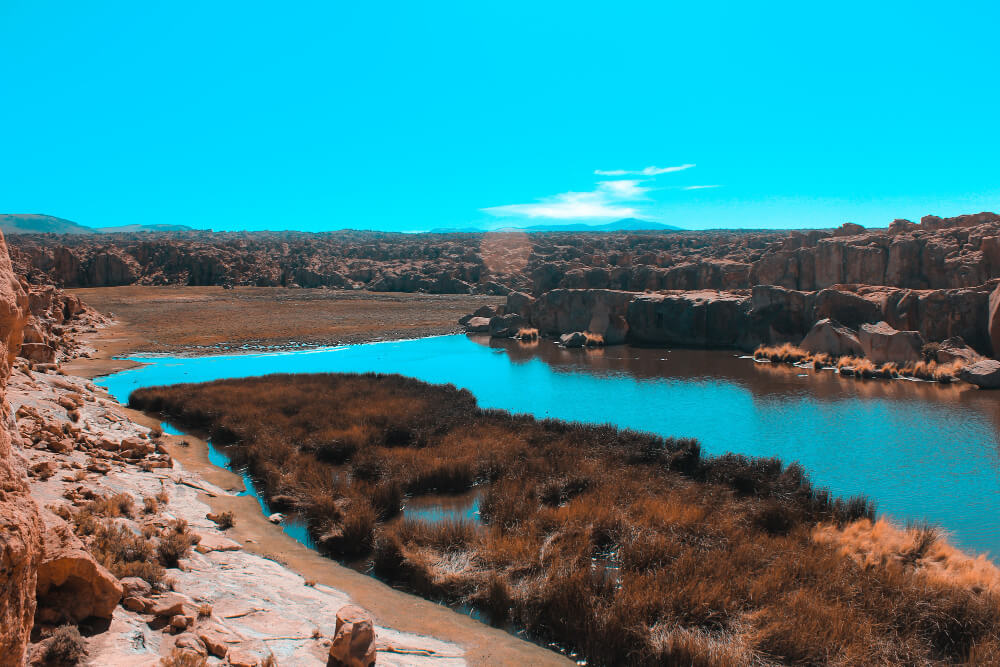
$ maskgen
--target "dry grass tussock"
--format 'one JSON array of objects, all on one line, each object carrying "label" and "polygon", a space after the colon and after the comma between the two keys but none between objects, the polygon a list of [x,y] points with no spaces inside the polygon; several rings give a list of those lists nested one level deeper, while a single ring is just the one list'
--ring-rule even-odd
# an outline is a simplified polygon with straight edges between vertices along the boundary
[{"label": "dry grass tussock", "polygon": [[836,357],[823,353],[811,353],[788,343],[777,346],[761,346],[753,353],[756,360],[766,360],[776,363],[811,365],[817,370],[833,367],[842,375],[867,379],[876,378],[888,379],[902,377],[947,383],[957,380],[964,363],[958,360],[945,364],[923,360],[916,362],[907,362],[903,367],[893,362],[877,364],[863,357],[849,356]]},{"label": "dry grass tussock", "polygon": [[539,333],[537,328],[520,328],[515,337],[516,338],[523,342],[533,342],[539,340]]},{"label": "dry grass tussock", "polygon": [[840,527],[830,524],[816,525],[813,535],[817,541],[834,545],[843,553],[853,558],[864,568],[894,564],[912,567],[919,571],[931,582],[977,591],[986,591],[1000,595],[1000,569],[983,555],[973,557],[955,548],[946,541],[940,531],[931,526],[913,526],[903,529],[881,518],[873,522],[869,519],[862,519]]},{"label": "dry grass tussock", "polygon": [[[368,558],[378,576],[435,600],[475,606],[496,624],[512,623],[534,636],[580,652],[592,665],[941,664],[987,659],[1000,649],[1000,602],[992,586],[971,589],[931,575],[922,555],[911,564],[892,559],[860,560],[822,532],[847,531],[875,518],[872,506],[862,498],[840,500],[811,485],[800,466],[734,455],[706,458],[695,441],[478,409],[470,392],[400,377],[371,375],[278,375],[140,390],[131,396],[131,407],[164,414],[175,422],[207,430],[257,481],[264,495],[298,511],[320,549],[343,559]],[[478,488],[482,522],[393,520],[407,495],[462,492]]]}]

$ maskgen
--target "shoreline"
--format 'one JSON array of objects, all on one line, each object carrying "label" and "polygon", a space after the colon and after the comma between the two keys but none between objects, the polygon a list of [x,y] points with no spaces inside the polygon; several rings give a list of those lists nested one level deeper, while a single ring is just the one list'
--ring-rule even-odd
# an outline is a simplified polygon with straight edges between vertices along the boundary
[{"label": "shoreline", "polygon": [[[231,511],[236,515],[236,525],[225,532],[228,537],[238,542],[245,551],[275,561],[296,574],[339,591],[370,612],[378,624],[398,631],[430,637],[462,646],[467,664],[480,665],[508,664],[569,665],[574,662],[564,655],[484,623],[444,605],[395,589],[371,576],[360,573],[323,556],[284,533],[280,526],[270,523],[253,495],[235,495],[245,490],[241,476],[209,462],[207,444],[203,439],[188,435],[163,435],[164,450],[181,465],[184,471],[220,488],[232,491],[234,495],[218,495],[199,490],[196,496],[216,513]],[[82,340],[95,350],[91,356],[66,362],[62,367],[68,374],[87,379],[140,367],[141,363],[113,356],[142,352],[134,347],[141,339],[128,331],[128,323],[117,321]],[[150,428],[160,426],[161,420],[119,404],[118,409],[134,423]],[[367,343],[392,342],[371,339]]]}]

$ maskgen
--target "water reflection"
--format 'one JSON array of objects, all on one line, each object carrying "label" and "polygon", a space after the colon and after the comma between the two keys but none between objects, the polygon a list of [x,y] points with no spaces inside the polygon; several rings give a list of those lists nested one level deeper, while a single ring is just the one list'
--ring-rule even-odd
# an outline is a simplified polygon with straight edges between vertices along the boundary
[{"label": "water reflection", "polygon": [[99,380],[121,401],[136,387],[281,372],[394,372],[437,383],[451,383],[474,392],[481,406],[575,421],[606,423],[663,434],[699,438],[706,453],[735,452],[801,462],[815,481],[840,495],[866,494],[876,500],[880,510],[899,520],[928,520],[952,531],[959,545],[1000,558],[1000,394],[970,387],[898,380],[864,380],[842,377],[832,372],[755,362],[730,351],[617,347],[566,350],[546,340],[533,344],[457,336],[352,346],[315,351],[191,358],[145,357],[150,365]]}]

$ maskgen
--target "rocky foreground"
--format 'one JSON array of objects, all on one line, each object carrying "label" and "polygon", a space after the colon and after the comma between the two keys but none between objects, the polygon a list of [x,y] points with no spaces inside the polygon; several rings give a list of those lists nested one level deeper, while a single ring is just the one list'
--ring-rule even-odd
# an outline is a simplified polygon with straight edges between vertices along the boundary
[{"label": "rocky foreground", "polygon": [[249,552],[247,545],[227,536],[235,516],[214,514],[205,500],[235,496],[238,490],[224,489],[183,468],[168,452],[169,438],[136,422],[104,391],[85,379],[64,374],[61,362],[94,354],[85,341],[108,321],[75,298],[49,286],[31,287],[16,278],[0,236],[0,394],[5,416],[0,426],[0,665],[164,665],[213,664],[239,666],[290,664],[369,665],[377,659],[379,664],[465,664],[464,649],[454,643],[374,625],[371,616],[340,590],[308,580],[277,561]]}]

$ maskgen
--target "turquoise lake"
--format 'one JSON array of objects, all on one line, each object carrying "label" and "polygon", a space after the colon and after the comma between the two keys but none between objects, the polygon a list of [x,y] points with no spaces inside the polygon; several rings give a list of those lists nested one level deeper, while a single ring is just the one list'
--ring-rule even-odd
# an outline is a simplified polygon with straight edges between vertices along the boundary
[{"label": "turquoise lake", "polygon": [[816,483],[844,496],[864,494],[876,501],[879,512],[899,522],[926,521],[944,528],[959,547],[1000,560],[1000,392],[980,391],[965,385],[948,386],[901,380],[859,380],[824,371],[757,363],[730,351],[615,347],[593,350],[565,350],[546,340],[530,346],[512,342],[459,335],[287,352],[196,357],[130,356],[147,365],[94,380],[122,402],[138,387],[278,373],[349,372],[397,373],[436,383],[449,383],[471,390],[481,406],[567,420],[610,424],[672,436],[696,437],[707,454],[733,452],[800,462]]}]

